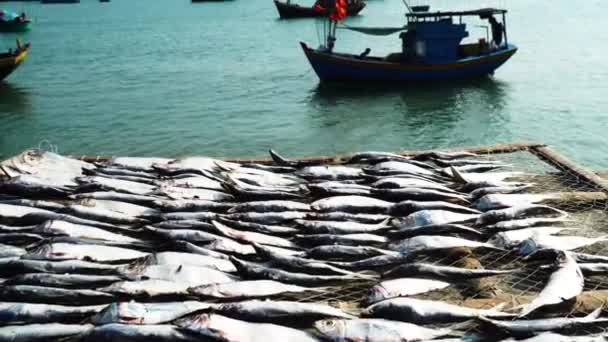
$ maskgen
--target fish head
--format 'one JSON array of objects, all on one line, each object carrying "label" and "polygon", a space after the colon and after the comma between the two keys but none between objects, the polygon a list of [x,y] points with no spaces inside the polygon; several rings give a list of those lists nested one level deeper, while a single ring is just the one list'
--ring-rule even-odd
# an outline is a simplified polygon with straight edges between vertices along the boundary
[{"label": "fish head", "polygon": [[382,286],[378,285],[371,287],[366,297],[368,303],[371,304],[381,301],[387,298],[388,298],[389,294],[387,290]]},{"label": "fish head", "polygon": [[346,325],[344,320],[336,319],[327,319],[325,320],[321,320],[314,323],[314,328],[320,333],[325,336],[329,337],[333,339],[340,339],[344,337],[346,332]]},{"label": "fish head", "polygon": [[144,316],[146,312],[145,307],[141,304],[133,302],[122,303],[113,303],[109,305],[101,311],[92,317],[92,323],[97,324],[123,323],[126,324],[143,324]]}]

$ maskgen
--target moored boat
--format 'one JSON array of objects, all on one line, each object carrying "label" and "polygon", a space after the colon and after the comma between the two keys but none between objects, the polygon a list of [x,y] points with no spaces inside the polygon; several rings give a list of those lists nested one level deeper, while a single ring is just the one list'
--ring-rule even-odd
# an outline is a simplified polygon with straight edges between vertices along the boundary
[{"label": "moored boat", "polygon": [[[387,35],[400,32],[402,51],[384,56],[369,56],[370,50],[355,54],[334,52],[336,25],[334,20],[326,33],[326,43],[316,50],[301,42],[301,45],[308,60],[321,81],[394,82],[432,81],[471,78],[490,75],[516,53],[517,47],[507,41],[506,20],[506,10],[489,8],[468,11],[446,12],[428,12],[428,6],[420,10],[412,10],[406,15],[407,21],[406,26],[393,28],[374,28],[344,27],[363,33],[375,35]],[[462,40],[469,35],[462,17],[477,17],[488,20],[491,27],[492,37],[482,37],[475,43],[462,44]],[[502,16],[502,23],[495,19],[498,15]]]},{"label": "moored boat", "polygon": [[31,21],[23,12],[19,14],[1,9],[0,10],[0,32],[23,32],[27,31],[31,29]]},{"label": "moored boat", "polygon": [[[319,17],[323,17],[328,16],[330,10],[322,6],[318,6],[308,7],[288,2],[284,2],[277,0],[273,0],[281,18],[285,19],[292,18]],[[360,0],[352,0],[347,2],[347,8],[346,6],[347,15],[352,16],[357,15],[365,8],[366,4]]]},{"label": "moored boat", "polygon": [[21,45],[18,39],[17,42],[17,49],[13,51],[9,50],[10,51],[4,53],[0,53],[0,80],[2,80],[12,73],[25,59],[29,51],[30,44]]}]

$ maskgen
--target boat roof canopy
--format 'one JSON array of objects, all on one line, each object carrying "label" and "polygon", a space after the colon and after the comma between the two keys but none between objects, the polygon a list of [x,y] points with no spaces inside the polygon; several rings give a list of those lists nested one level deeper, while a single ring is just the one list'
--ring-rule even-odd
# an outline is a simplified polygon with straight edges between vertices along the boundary
[{"label": "boat roof canopy", "polygon": [[500,14],[504,14],[508,11],[504,9],[488,8],[483,8],[481,9],[472,10],[464,11],[447,11],[443,12],[439,11],[435,12],[412,12],[405,15],[409,18],[430,18],[437,17],[470,16],[478,16],[483,19],[490,17],[491,15]]}]

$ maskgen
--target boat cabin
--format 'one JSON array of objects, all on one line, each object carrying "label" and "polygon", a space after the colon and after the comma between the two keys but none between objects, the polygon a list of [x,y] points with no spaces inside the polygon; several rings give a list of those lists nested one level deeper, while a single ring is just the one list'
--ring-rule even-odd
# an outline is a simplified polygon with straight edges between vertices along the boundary
[{"label": "boat cabin", "polygon": [[[428,6],[421,6],[417,8],[415,7],[406,15],[407,19],[406,30],[400,34],[402,49],[401,53],[388,55],[387,59],[396,62],[436,64],[459,60],[467,57],[480,56],[507,46],[506,41],[505,18],[506,10],[489,8],[469,11],[451,12],[428,12]],[[461,44],[463,39],[470,37],[462,18],[466,16],[477,16],[481,19],[487,19],[492,33],[492,38],[489,42],[489,29],[485,37],[480,38],[477,43],[467,44]],[[502,22],[498,21],[494,16],[501,15]]]}]

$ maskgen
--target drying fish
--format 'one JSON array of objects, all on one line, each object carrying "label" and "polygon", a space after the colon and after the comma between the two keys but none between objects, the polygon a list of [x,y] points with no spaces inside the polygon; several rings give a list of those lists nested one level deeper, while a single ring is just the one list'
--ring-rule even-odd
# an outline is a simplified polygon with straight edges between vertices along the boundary
[{"label": "drying fish", "polygon": [[344,184],[340,185],[332,184],[327,184],[328,182],[323,183],[309,184],[306,187],[313,196],[314,197],[320,197],[343,196],[370,196],[372,188],[364,186],[353,184]]},{"label": "drying fish", "polygon": [[121,225],[117,225],[98,221],[85,219],[70,215],[51,212],[41,212],[31,213],[25,216],[20,220],[26,224],[39,224],[49,220],[54,220],[63,221],[76,224],[95,227],[104,228],[115,231],[129,230],[129,228]]},{"label": "drying fish", "polygon": [[495,234],[487,243],[491,243],[500,248],[511,248],[515,247],[522,242],[533,237],[538,234],[547,235],[555,235],[565,230],[575,230],[578,228],[554,227],[546,227],[538,226],[540,227],[527,228],[515,230],[503,231]]},{"label": "drying fish", "polygon": [[453,168],[463,173],[482,173],[512,166],[508,164],[472,164],[474,165],[452,166],[448,167],[441,170],[445,175],[449,176],[453,176]]},{"label": "drying fish", "polygon": [[563,217],[567,216],[567,213],[558,209],[543,205],[518,205],[508,208],[488,211],[482,214],[476,221],[476,225],[488,225],[503,221],[518,219],[541,216],[546,217]]},{"label": "drying fish", "polygon": [[152,196],[138,195],[128,194],[110,191],[101,191],[99,192],[92,192],[70,195],[68,198],[76,200],[82,200],[91,199],[100,200],[117,201],[136,204],[143,205],[152,205],[154,202],[159,200],[159,198]]},{"label": "drying fish", "polygon": [[24,285],[41,286],[67,288],[81,288],[103,286],[116,282],[124,280],[123,277],[108,275],[90,275],[68,274],[29,273],[25,273],[6,280],[5,285]]},{"label": "drying fish", "polygon": [[501,164],[502,162],[494,160],[472,159],[459,159],[453,160],[433,159],[434,163],[442,167],[446,167],[451,166],[457,167],[475,165],[492,165]]},{"label": "drying fish", "polygon": [[477,155],[473,153],[464,151],[455,151],[451,152],[441,151],[429,151],[431,152],[426,152],[418,154],[412,157],[412,159],[417,160],[426,160],[430,159],[434,160],[438,159],[445,160],[453,160],[461,158],[476,157]]},{"label": "drying fish", "polygon": [[400,255],[396,252],[367,246],[356,246],[334,245],[323,245],[308,249],[305,252],[305,256],[317,259],[334,259],[338,258],[343,259],[363,259],[383,255]]},{"label": "drying fish", "polygon": [[346,275],[350,275],[364,278],[364,275],[358,275],[350,271],[344,270],[330,265],[322,261],[304,258],[296,256],[290,256],[281,254],[257,244],[253,243],[253,245],[258,255],[262,258],[270,261],[270,266],[277,266],[277,267],[289,270],[313,274]]},{"label": "drying fish", "polygon": [[54,261],[26,260],[23,259],[19,260],[12,260],[2,266],[0,272],[4,271],[13,275],[25,273],[64,273],[83,274],[114,275],[119,274],[118,266],[90,262],[78,260]]},{"label": "drying fish", "polygon": [[472,235],[481,236],[483,233],[473,228],[464,225],[456,224],[434,224],[408,228],[404,228],[387,232],[387,235],[392,239],[400,239],[423,235],[434,235],[449,234],[453,233],[458,234]]},{"label": "drying fish", "polygon": [[504,221],[497,222],[497,223],[492,225],[484,226],[484,230],[514,230],[531,227],[553,225],[558,225],[569,221],[564,217],[551,218],[549,217],[539,217],[537,218],[529,218]]},{"label": "drying fish", "polygon": [[164,221],[192,220],[196,220],[207,221],[217,218],[218,214],[211,212],[173,212],[169,213],[166,213],[159,216]]},{"label": "drying fish", "polygon": [[248,169],[253,169],[265,171],[275,173],[293,173],[296,169],[292,167],[284,166],[278,166],[266,165],[254,163],[243,163],[245,164],[241,164],[241,168],[239,168],[239,170]]},{"label": "drying fish", "polygon": [[1,212],[0,219],[3,220],[10,220],[8,221],[17,220],[23,218],[31,214],[47,214],[51,215],[55,214],[51,211],[46,210],[33,207],[17,205],[8,204],[0,203],[0,214]]},{"label": "drying fish", "polygon": [[160,211],[148,207],[119,201],[104,200],[90,199],[84,199],[77,202],[79,205],[98,210],[101,212],[109,211],[135,217],[153,217],[158,215]]},{"label": "drying fish", "polygon": [[159,252],[149,256],[142,260],[143,264],[152,265],[185,265],[207,267],[216,269],[223,272],[235,272],[236,270],[230,261],[203,255],[187,253],[171,252]]},{"label": "drying fish", "polygon": [[511,338],[500,341],[503,342],[566,342],[602,342],[606,341],[606,334],[582,335],[584,336],[578,335],[579,336],[571,335],[563,335],[555,333],[548,332],[544,332],[537,335],[533,337],[522,339],[517,339]]},{"label": "drying fish", "polygon": [[250,262],[243,261],[235,258],[230,258],[238,270],[245,278],[256,279],[269,279],[291,284],[305,286],[321,286],[333,283],[356,280],[358,277],[341,275],[337,276],[312,275],[301,273],[295,273],[272,268]]},{"label": "drying fish", "polygon": [[466,214],[443,210],[422,210],[413,213],[404,218],[401,218],[393,221],[397,227],[402,229],[423,226],[456,223],[466,223],[475,221],[480,216],[477,214]]},{"label": "drying fish", "polygon": [[323,166],[310,166],[302,168],[295,172],[295,175],[307,179],[312,179],[316,180],[320,179],[337,180],[352,179],[356,179],[360,178],[363,172],[360,168],[349,167],[343,166]]},{"label": "drying fish", "polygon": [[402,263],[412,258],[408,255],[397,253],[398,254],[380,255],[356,261],[348,262],[344,262],[330,261],[331,264],[340,267],[351,269],[367,269],[371,268],[388,266]]},{"label": "drying fish", "polygon": [[371,167],[363,169],[366,173],[373,174],[384,175],[407,174],[422,175],[433,176],[437,175],[432,171],[421,167],[408,162],[394,161],[385,162],[379,163]]},{"label": "drying fish", "polygon": [[474,190],[470,193],[470,197],[474,200],[476,200],[487,195],[494,194],[513,194],[522,192],[531,188],[531,185],[525,185],[521,186],[504,186],[484,187]]},{"label": "drying fish", "polygon": [[91,304],[100,304],[109,303],[114,300],[114,296],[100,291],[77,289],[68,289],[49,287],[22,285],[16,285],[12,286],[4,286],[0,287],[0,301],[13,301],[33,303],[42,303],[66,305]]},{"label": "drying fish", "polygon": [[416,252],[459,247],[466,247],[477,248],[482,247],[494,249],[498,249],[493,244],[486,243],[448,236],[426,236],[422,235],[411,238],[402,240],[389,245],[390,249],[398,251],[403,254]]},{"label": "drying fish", "polygon": [[208,297],[222,299],[237,299],[263,297],[268,297],[284,293],[299,293],[309,291],[319,291],[319,288],[311,288],[287,284],[272,280],[253,280],[251,281],[240,281],[225,283],[204,285],[191,288],[187,291],[191,294],[202,297]]},{"label": "drying fish", "polygon": [[13,205],[24,206],[42,209],[52,211],[57,211],[61,210],[65,208],[65,206],[56,202],[39,200],[17,199],[12,200],[4,200],[0,201],[0,203],[5,204],[9,204]]},{"label": "drying fish", "polygon": [[190,219],[186,220],[175,220],[163,221],[153,225],[155,228],[168,229],[166,230],[179,229],[197,230],[204,231],[210,231],[214,229],[210,222],[206,222]]},{"label": "drying fish", "polygon": [[292,175],[277,174],[270,172],[251,169],[241,168],[236,171],[232,171],[224,175],[228,180],[235,181],[242,186],[254,189],[254,187],[263,188],[270,188],[287,190],[294,189],[299,185],[306,182],[303,179]]},{"label": "drying fish", "polygon": [[206,303],[195,301],[171,302],[161,303],[140,303],[133,301],[127,302],[112,303],[91,318],[92,324],[101,325],[114,323],[131,324],[140,324],[144,325],[168,323],[188,314],[213,307],[213,304]]},{"label": "drying fish", "polygon": [[223,211],[233,207],[235,205],[232,203],[220,202],[205,200],[197,199],[186,200],[185,198],[181,200],[158,200],[154,201],[153,206],[159,208],[163,211],[168,212],[184,212],[203,211],[207,210],[212,211]]},{"label": "drying fish", "polygon": [[171,264],[147,265],[135,264],[127,268],[122,272],[133,278],[137,278],[143,280],[150,279],[154,279],[172,281],[188,284],[190,286],[195,286],[213,283],[222,283],[234,281],[238,278],[213,268],[205,266],[181,265]]},{"label": "drying fish", "polygon": [[453,193],[443,192],[431,189],[416,188],[410,187],[411,188],[387,189],[376,189],[372,190],[372,195],[391,201],[403,201],[407,200],[422,201],[442,201],[467,204],[469,203],[465,196]]},{"label": "drying fish", "polygon": [[106,305],[84,306],[70,306],[46,304],[18,303],[19,302],[4,302],[0,304],[0,316],[1,318],[0,325],[11,324],[45,323],[58,322],[78,322],[97,313],[107,306]]},{"label": "drying fish", "polygon": [[254,322],[269,322],[276,323],[282,321],[294,321],[310,319],[335,318],[343,318],[350,319],[356,317],[339,309],[323,304],[295,302],[293,301],[248,300],[245,301],[221,304],[216,307],[216,312],[227,316]]},{"label": "drying fish", "polygon": [[7,245],[0,244],[0,258],[19,257],[27,253],[25,249],[23,248]]},{"label": "drying fish", "polygon": [[393,203],[380,200],[368,197],[358,196],[337,196],[333,197],[327,198],[313,202],[311,205],[312,210],[324,212],[331,211],[336,211],[356,213],[387,213],[390,208],[392,207]]},{"label": "drying fish", "polygon": [[450,167],[453,178],[455,181],[466,184],[463,187],[467,193],[481,187],[511,185],[516,185],[519,183],[504,181],[508,179],[530,175],[523,172],[516,172],[512,171],[506,172],[492,172],[484,173],[472,172],[468,173],[460,171],[454,167]]},{"label": "drying fish", "polygon": [[242,244],[235,241],[227,238],[223,238],[214,241],[210,243],[205,244],[204,247],[210,249],[220,252],[225,253],[243,255],[253,255],[256,253],[252,245],[246,244]]},{"label": "drying fish", "polygon": [[517,247],[518,254],[527,255],[535,251],[543,249],[553,249],[569,251],[598,243],[608,241],[607,237],[590,238],[578,236],[557,236],[545,234],[534,234],[533,236],[521,242]]},{"label": "drying fish", "polygon": [[298,249],[299,247],[291,241],[278,237],[260,233],[243,231],[233,229],[216,221],[212,221],[212,223],[216,229],[217,232],[229,238],[231,238],[241,242],[248,243],[257,243],[274,246],[283,247],[293,248]]},{"label": "drying fish", "polygon": [[30,232],[37,227],[37,225],[23,226],[15,226],[1,225],[0,223],[0,233],[4,234],[5,233],[26,232]]},{"label": "drying fish", "polygon": [[410,161],[410,158],[397,154],[384,152],[374,151],[367,151],[363,152],[358,152],[351,155],[348,163],[357,163],[362,162],[369,163],[370,160],[385,160],[406,161],[406,162]]},{"label": "drying fish", "polygon": [[69,214],[87,219],[94,220],[111,223],[120,224],[138,224],[147,223],[147,220],[131,216],[131,215],[121,213],[109,210],[106,210],[98,208],[72,204],[67,207],[66,210]]},{"label": "drying fish", "polygon": [[276,212],[258,213],[254,212],[242,213],[234,213],[223,216],[227,219],[237,221],[242,221],[273,225],[276,224],[281,224],[292,221],[297,219],[301,219],[305,218],[307,214],[305,212],[293,211],[286,212]]},{"label": "drying fish", "polygon": [[[265,234],[276,235],[292,235],[299,232],[299,229],[284,226],[274,225],[267,225],[250,222],[228,220],[218,216],[215,220],[223,224],[240,230],[244,230],[254,232]],[[213,230],[213,227],[210,228]]]},{"label": "drying fish", "polygon": [[572,329],[575,328],[580,329],[586,326],[604,324],[608,323],[608,318],[598,318],[601,313],[602,309],[598,308],[588,315],[584,317],[572,318],[551,318],[527,320],[499,321],[486,318],[480,317],[481,322],[488,324],[495,328],[499,329],[508,333],[513,336],[529,336],[538,332],[562,330]]},{"label": "drying fish", "polygon": [[500,312],[496,308],[487,310],[469,308],[438,301],[416,299],[412,298],[399,297],[385,300],[372,305],[363,311],[361,315],[370,317],[392,319],[419,324],[431,324],[464,321],[481,316],[492,318],[504,318],[513,317],[512,314]]},{"label": "drying fish", "polygon": [[290,201],[272,200],[274,201],[259,201],[240,203],[231,208],[228,212],[271,212],[294,211],[310,211],[310,205],[305,203]]},{"label": "drying fish", "polygon": [[298,241],[306,244],[315,246],[336,244],[354,246],[365,245],[382,246],[389,242],[386,237],[378,235],[362,233],[363,234],[344,234],[342,235],[326,234],[296,235],[295,237]]},{"label": "drying fish", "polygon": [[98,288],[97,290],[107,295],[117,295],[141,298],[148,298],[168,296],[182,296],[186,295],[189,285],[185,283],[155,279],[147,279],[149,280],[131,281],[127,281],[117,282],[105,287]]},{"label": "drying fish", "polygon": [[0,327],[0,341],[23,342],[50,341],[82,334],[87,332],[94,328],[92,324],[71,324],[49,323],[47,324],[31,324],[25,325]]},{"label": "drying fish", "polygon": [[591,254],[574,252],[569,252],[578,263],[608,263],[608,256],[599,255],[595,255]]},{"label": "drying fish", "polygon": [[383,278],[388,278],[413,277],[451,282],[460,282],[472,279],[480,278],[499,275],[509,274],[514,272],[514,270],[501,270],[479,269],[472,269],[448,266],[444,266],[421,263],[410,263],[401,265],[383,274]]},{"label": "drying fish", "polygon": [[197,176],[193,177],[189,177],[176,179],[156,181],[156,185],[163,186],[179,187],[192,188],[205,189],[219,191],[224,191],[221,183],[215,180],[202,176]]},{"label": "drying fish", "polygon": [[387,178],[382,178],[373,183],[372,186],[379,189],[388,189],[411,188],[431,189],[444,192],[453,193],[457,193],[456,191],[446,186],[436,182],[424,179],[417,178],[411,177],[389,177]]},{"label": "drying fish", "polygon": [[201,173],[201,171],[213,172],[217,170],[221,167],[223,169],[235,169],[239,168],[239,164],[227,162],[221,160],[207,157],[186,157],[163,163],[156,163],[152,165],[154,169],[164,174],[196,173]]},{"label": "drying fish", "polygon": [[243,321],[233,319],[212,313],[207,314],[200,314],[180,319],[175,322],[176,325],[190,331],[195,331],[206,337],[222,341],[259,342],[264,342],[270,337],[279,341],[302,342],[316,342],[319,340],[305,331],[274,324],[262,323],[254,323]]},{"label": "drying fish", "polygon": [[196,254],[203,255],[219,259],[223,259],[228,260],[229,256],[223,253],[218,252],[204,247],[201,247],[186,241],[175,241],[172,245],[184,252]]},{"label": "drying fish", "polygon": [[322,163],[320,161],[308,160],[297,160],[295,161],[289,160],[275,152],[274,150],[270,149],[269,152],[270,155],[273,160],[277,165],[282,166],[296,167],[297,168],[318,165]]},{"label": "drying fish", "polygon": [[145,243],[141,240],[133,238],[120,234],[112,233],[102,229],[94,227],[79,225],[63,221],[55,220],[49,220],[33,229],[32,232],[52,236],[67,236],[76,238],[93,239],[111,241],[130,243],[142,244]]},{"label": "drying fish", "polygon": [[110,246],[81,244],[59,243],[49,243],[33,249],[21,258],[37,260],[64,260],[73,259],[104,262],[113,261],[124,261],[138,259],[149,254],[134,250]]},{"label": "drying fish", "polygon": [[314,327],[320,334],[328,340],[337,342],[346,341],[367,341],[371,342],[380,341],[419,341],[434,340],[435,338],[452,334],[451,330],[447,329],[433,329],[424,327],[409,323],[380,319],[355,319],[351,320],[337,319],[329,319],[315,322]]},{"label": "drying fish", "polygon": [[520,317],[526,316],[542,307],[560,304],[577,296],[582,292],[584,284],[584,278],[580,269],[576,262],[568,252],[561,251],[557,260],[557,269],[551,275],[544,288],[534,300],[527,304],[523,305]]},{"label": "drying fish", "polygon": [[157,342],[206,342],[199,334],[195,334],[183,330],[172,325],[143,325],[121,324],[114,323],[96,327],[79,337],[79,341],[86,342],[114,342],[127,341],[148,342],[152,341]]},{"label": "drying fish", "polygon": [[321,234],[325,233],[330,234],[343,234],[366,233],[373,233],[385,231],[392,227],[388,224],[389,219],[386,220],[377,224],[367,224],[352,222],[319,221],[299,220],[295,220],[296,224],[307,232],[313,234]]},{"label": "drying fish", "polygon": [[0,182],[0,192],[8,194],[12,194],[36,196],[64,197],[68,195],[71,189],[60,182],[55,182],[48,179],[42,179],[35,176],[22,174],[5,181]]},{"label": "drying fish", "polygon": [[157,179],[158,175],[152,172],[141,171],[129,170],[131,169],[109,166],[102,166],[104,167],[99,167],[95,169],[90,170],[90,172],[95,173],[99,173],[111,176],[127,176],[143,178],[150,179]]},{"label": "drying fish", "polygon": [[300,189],[298,188],[281,189],[265,188],[259,188],[251,189],[240,187],[230,183],[226,182],[222,184],[227,190],[240,200],[249,201],[274,200],[300,200],[304,199],[304,195],[299,193]]},{"label": "drying fish", "polygon": [[223,201],[233,201],[234,197],[231,195],[224,192],[212,190],[205,189],[189,188],[170,186],[163,186],[157,190],[156,194],[168,197],[175,200],[201,200],[222,202]]},{"label": "drying fish", "polygon": [[[175,241],[180,240],[192,242],[210,242],[224,238],[220,236],[200,230],[186,229],[160,229],[150,226],[145,226],[144,229],[166,239],[169,239]],[[204,227],[208,227],[205,224]],[[175,226],[170,228],[176,228]]]},{"label": "drying fish", "polygon": [[474,207],[483,211],[507,208],[515,206],[530,205],[540,203],[549,199],[554,199],[559,198],[559,194],[489,194],[477,199],[473,204]]},{"label": "drying fish", "polygon": [[147,184],[104,177],[94,176],[82,176],[75,179],[80,183],[82,188],[88,188],[97,190],[112,191],[137,195],[152,195],[157,187]]},{"label": "drying fish", "polygon": [[153,172],[152,165],[157,164],[165,164],[173,160],[172,159],[162,158],[135,157],[134,157],[114,157],[107,162],[107,164],[124,169],[145,172]]},{"label": "drying fish", "polygon": [[377,285],[373,286],[369,291],[366,297],[367,304],[373,304],[389,298],[412,296],[413,295],[420,294],[443,289],[451,285],[450,283],[442,281],[436,280],[417,278],[400,278],[383,281]]},{"label": "drying fish", "polygon": [[459,213],[474,214],[480,214],[480,211],[456,204],[451,203],[443,201],[412,201],[408,200],[397,203],[391,208],[390,213],[394,216],[407,216],[415,212],[425,210],[439,210],[450,211]]},{"label": "drying fish", "polygon": [[325,212],[321,213],[319,212],[307,213],[306,219],[314,220],[327,221],[345,221],[362,223],[369,224],[374,224],[379,223],[391,217],[387,215],[369,214],[357,214],[347,213],[336,211],[334,212]]}]

